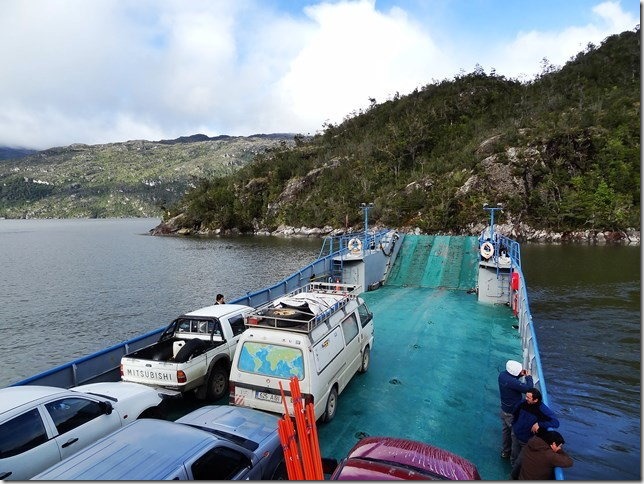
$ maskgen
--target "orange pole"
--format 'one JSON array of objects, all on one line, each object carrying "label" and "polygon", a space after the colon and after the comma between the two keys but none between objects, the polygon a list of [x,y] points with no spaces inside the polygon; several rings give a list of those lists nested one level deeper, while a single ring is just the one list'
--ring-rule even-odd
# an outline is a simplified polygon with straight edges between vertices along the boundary
[{"label": "orange pole", "polygon": [[304,480],[304,474],[301,459],[298,450],[298,448],[295,436],[295,430],[291,421],[289,417],[284,421],[286,422],[288,438],[289,442],[288,443],[290,450],[292,456],[293,456],[295,480]]},{"label": "orange pole", "polygon": [[288,409],[287,407],[285,394],[283,389],[282,382],[278,380],[278,384],[280,389],[282,400],[282,402],[284,406],[284,416],[289,415]]},{"label": "orange pole", "polygon": [[288,444],[288,436],[286,435],[285,422],[284,420],[278,420],[278,432],[282,446],[283,453],[289,479],[295,479],[295,471],[293,459]]},{"label": "orange pole", "polygon": [[304,465],[305,477],[308,481],[314,479],[314,466],[311,455],[311,450],[309,444],[309,439],[306,428],[306,423],[303,410],[300,403],[297,401],[296,406],[297,417],[296,419],[298,440]]},{"label": "orange pole", "polygon": [[319,444],[314,410],[314,406],[312,403],[308,403],[306,407],[306,412],[311,431],[310,434],[310,447],[312,451],[312,458],[315,469],[315,476],[316,480],[323,480],[324,478]]},{"label": "orange pole", "polygon": [[305,479],[310,480],[315,479],[314,465],[311,456],[311,452],[309,444],[309,439],[307,433],[305,416],[301,401],[301,393],[299,387],[299,381],[294,376],[290,382],[291,394],[292,392],[295,418],[297,427],[298,440],[304,467]]}]

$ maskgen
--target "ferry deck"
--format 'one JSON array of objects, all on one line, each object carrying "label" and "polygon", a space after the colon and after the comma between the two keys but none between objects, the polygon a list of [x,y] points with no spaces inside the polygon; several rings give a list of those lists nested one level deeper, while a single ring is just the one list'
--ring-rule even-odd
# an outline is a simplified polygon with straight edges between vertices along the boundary
[{"label": "ferry deck", "polygon": [[401,437],[422,441],[458,454],[474,463],[485,481],[509,479],[509,459],[501,459],[501,433],[499,393],[497,379],[508,358],[521,361],[521,339],[515,325],[517,321],[509,307],[478,302],[476,293],[472,291],[476,284],[478,243],[476,237],[420,236],[407,235],[385,285],[377,290],[363,293],[363,297],[374,314],[375,336],[369,370],[363,374],[357,374],[339,397],[336,416],[330,423],[317,423],[322,456],[341,459],[361,437],[378,435]]},{"label": "ferry deck", "polygon": [[[480,302],[476,292],[477,285],[506,287],[507,279],[499,278],[499,272],[487,271],[488,281],[477,281],[479,270],[479,245],[477,237],[405,235],[382,286],[361,294],[374,315],[375,337],[368,372],[355,376],[339,397],[336,416],[330,423],[318,423],[320,450],[322,457],[342,459],[360,438],[367,436],[401,437],[428,443],[459,455],[474,463],[484,480],[504,480],[509,478],[510,470],[509,460],[500,458],[501,438],[500,406],[497,379],[507,360],[529,361],[536,385],[540,385],[546,404],[547,396],[541,374],[538,350],[532,331],[526,290],[522,283],[516,318],[507,304]],[[41,384],[68,387],[95,381],[117,381],[118,364],[122,355],[156,341],[160,329],[26,379],[15,384]],[[319,259],[290,278],[257,293],[248,295],[233,302],[254,305],[270,300],[271,293],[283,294],[317,274],[324,273],[331,257]],[[174,419],[205,403],[182,397],[169,405],[167,417]],[[229,404],[226,396],[219,401],[208,403]]]}]

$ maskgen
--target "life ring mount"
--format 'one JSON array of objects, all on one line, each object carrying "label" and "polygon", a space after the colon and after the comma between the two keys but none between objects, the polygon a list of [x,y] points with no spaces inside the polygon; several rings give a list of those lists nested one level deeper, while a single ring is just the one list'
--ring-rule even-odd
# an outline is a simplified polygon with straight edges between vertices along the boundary
[{"label": "life ring mount", "polygon": [[487,241],[482,244],[480,248],[480,252],[482,257],[487,260],[488,259],[494,254],[494,247],[491,242]]},{"label": "life ring mount", "polygon": [[351,254],[357,255],[361,253],[362,251],[362,243],[360,239],[356,238],[351,238],[353,239],[350,239],[347,246]]}]

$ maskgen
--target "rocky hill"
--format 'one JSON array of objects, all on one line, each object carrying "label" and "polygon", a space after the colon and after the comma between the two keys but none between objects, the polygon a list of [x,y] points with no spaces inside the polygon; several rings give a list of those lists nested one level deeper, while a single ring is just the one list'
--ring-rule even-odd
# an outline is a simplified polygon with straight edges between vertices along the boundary
[{"label": "rocky hill", "polygon": [[270,135],[244,138],[191,136],[157,142],[137,141],[95,146],[71,145],[0,163],[0,217],[77,217],[162,216],[164,222],[154,233],[216,234],[223,233],[328,233],[362,226],[361,202],[373,203],[369,224],[425,233],[475,234],[484,220],[483,203],[503,202],[504,210],[496,221],[509,233],[535,239],[576,238],[639,238],[641,207],[641,145],[640,26],[608,38],[598,46],[590,44],[560,68],[545,63],[538,78],[526,83],[477,68],[474,72],[420,87],[410,94],[376,102],[363,111],[351,113],[339,125],[325,124],[321,133],[313,137]]},{"label": "rocky hill", "polygon": [[266,150],[286,147],[293,144],[293,134],[273,134],[243,137],[222,136],[213,138],[203,135],[193,135],[172,140],[150,141],[141,140],[95,145],[74,144],[66,147],[53,148],[17,158],[6,159],[0,163],[0,218],[56,218],[161,217],[166,207],[178,201],[202,179],[230,175]]},{"label": "rocky hill", "polygon": [[295,146],[261,156],[224,180],[205,180],[169,210],[159,231],[206,234],[227,232],[272,233],[299,227],[339,229],[362,226],[361,202],[373,202],[369,224],[432,233],[472,233],[484,217],[483,203],[504,203],[498,223],[525,233],[598,236],[604,232],[624,237],[640,228],[640,133],[641,119],[640,58],[640,26],[606,39],[599,47],[591,44],[560,68],[545,63],[538,78],[526,84],[479,68],[473,72],[424,86],[407,95],[399,95],[347,117],[340,125],[326,125],[324,132],[308,140],[295,139]]}]

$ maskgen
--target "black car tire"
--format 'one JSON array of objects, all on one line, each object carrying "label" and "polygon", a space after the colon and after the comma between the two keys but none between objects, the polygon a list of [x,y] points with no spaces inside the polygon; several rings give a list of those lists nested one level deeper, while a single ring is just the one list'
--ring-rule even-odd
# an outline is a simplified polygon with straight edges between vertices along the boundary
[{"label": "black car tire", "polygon": [[189,361],[189,359],[202,353],[205,349],[205,344],[202,340],[198,339],[192,339],[186,341],[185,345],[180,349],[174,359],[175,362],[182,363]]},{"label": "black car tire", "polygon": [[208,388],[207,386],[208,399],[213,402],[218,400],[224,397],[228,391],[228,373],[223,364],[218,364],[212,368],[208,380]]},{"label": "black car tire", "polygon": [[368,369],[370,362],[370,347],[366,346],[364,350],[363,349],[362,361],[361,365],[359,369],[359,373],[365,373]]},{"label": "black car tire", "polygon": [[338,398],[338,394],[337,390],[335,386],[333,386],[329,394],[327,401],[323,418],[323,422],[330,422],[334,417],[336,413],[337,407]]}]

